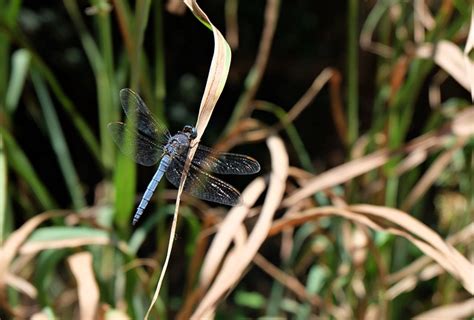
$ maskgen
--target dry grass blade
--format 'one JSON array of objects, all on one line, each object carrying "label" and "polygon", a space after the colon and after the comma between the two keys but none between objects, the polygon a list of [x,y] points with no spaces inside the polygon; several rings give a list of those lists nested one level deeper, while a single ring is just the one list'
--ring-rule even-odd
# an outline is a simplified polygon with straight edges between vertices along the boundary
[{"label": "dry grass blade", "polygon": [[470,82],[471,97],[471,101],[474,102],[474,66],[471,61],[469,57],[469,53],[473,50],[474,46],[474,6],[472,6],[471,11],[471,20],[469,32],[468,36],[464,50],[464,63],[467,70],[468,78],[469,84]]},{"label": "dry grass blade", "polygon": [[432,230],[420,222],[404,212],[391,208],[369,205],[353,205],[344,209],[332,207],[314,208],[306,211],[300,214],[294,214],[275,221],[269,232],[269,236],[273,236],[288,227],[293,226],[300,225],[304,223],[324,216],[337,215],[363,224],[375,230],[384,231],[406,238],[428,256],[434,260],[443,268],[459,280],[466,290],[473,294],[474,290],[474,266],[453,247],[442,239]]},{"label": "dry grass blade", "polygon": [[288,156],[280,138],[273,136],[268,139],[267,143],[270,150],[272,167],[267,195],[264,202],[261,213],[256,223],[245,244],[241,247],[235,250],[232,255],[227,257],[221,270],[214,282],[198,306],[192,317],[194,319],[200,319],[210,310],[214,309],[216,305],[226,292],[236,284],[245,270],[251,262],[263,242],[266,238],[272,222],[273,215],[279,206],[285,190],[286,179],[288,172]]},{"label": "dry grass blade", "polygon": [[88,252],[81,252],[71,256],[67,259],[71,270],[76,280],[78,288],[79,307],[80,313],[80,319],[83,320],[96,319],[97,310],[99,302],[99,289],[94,276],[94,272],[92,262],[92,255]]},{"label": "dry grass blade", "polygon": [[471,263],[453,247],[442,239],[439,235],[422,223],[404,212],[396,209],[369,205],[355,205],[348,208],[357,213],[361,213],[383,219],[403,228],[401,230],[390,228],[387,231],[403,236],[415,245],[427,255],[433,259],[456,278],[460,280],[465,289],[474,295],[474,264]]},{"label": "dry grass blade", "polygon": [[438,319],[466,319],[470,317],[474,316],[474,297],[465,301],[450,304],[435,308],[431,310],[424,312],[420,314],[413,318],[419,320]]},{"label": "dry grass blade", "polygon": [[6,280],[5,278],[8,273],[8,269],[15,256],[16,256],[21,245],[25,242],[28,237],[40,224],[49,219],[63,214],[59,213],[54,213],[50,212],[48,213],[44,213],[36,216],[27,221],[24,225],[10,235],[3,245],[0,249],[0,304],[5,305],[6,301],[5,291]]},{"label": "dry grass blade", "polygon": [[333,70],[333,74],[330,80],[330,93],[331,111],[337,133],[339,138],[342,142],[347,143],[347,127],[345,109],[342,100],[341,86],[342,80],[342,76],[340,72],[336,70]]},{"label": "dry grass blade", "polygon": [[474,70],[474,63],[469,59],[465,60],[465,56],[458,46],[449,41],[444,40],[434,45],[428,43],[421,45],[417,50],[417,55],[422,58],[428,58],[433,59],[436,64],[448,73],[462,86],[467,90],[471,90],[471,79],[468,74],[469,70]]},{"label": "dry grass blade", "polygon": [[275,221],[269,231],[268,236],[273,236],[281,232],[290,227],[298,226],[310,221],[323,217],[336,215],[339,216],[344,217],[350,220],[356,221],[369,227],[376,230],[381,230],[382,228],[378,224],[374,222],[370,219],[362,215],[356,215],[351,212],[341,208],[331,207],[321,207],[309,209],[298,214],[294,213],[290,215],[286,215],[282,218]]},{"label": "dry grass blade", "polygon": [[315,79],[309,88],[305,93],[296,103],[289,111],[284,119],[282,119],[281,123],[277,125],[276,129],[278,130],[282,127],[286,127],[288,124],[293,122],[315,98],[325,84],[330,80],[334,73],[334,71],[330,68],[325,68]]},{"label": "dry grass blade", "polygon": [[215,237],[205,257],[201,271],[200,280],[200,287],[207,287],[210,283],[215,274],[217,269],[231,242],[238,229],[234,226],[241,225],[246,216],[265,188],[265,178],[259,177],[252,182],[242,193],[243,205],[232,208],[219,226]]},{"label": "dry grass blade", "polygon": [[218,29],[214,27],[209,19],[199,6],[196,1],[190,0],[185,0],[184,2],[197,18],[204,24],[210,28],[213,33],[214,39],[214,51],[208,76],[205,88],[201,102],[196,127],[198,134],[196,141],[199,141],[206,128],[216,104],[223,90],[229,71],[231,60],[231,51],[229,46],[225,39]]},{"label": "dry grass blade", "polygon": [[268,261],[262,255],[258,254],[254,258],[253,262],[258,266],[264,271],[297,295],[299,299],[303,301],[307,301],[316,307],[321,306],[322,302],[320,297],[307,292],[305,287],[295,278],[279,269]]},{"label": "dry grass blade", "polygon": [[[432,259],[428,256],[423,256],[404,268],[387,277],[387,283],[393,284],[385,293],[386,298],[390,300],[394,299],[401,294],[412,290],[415,288],[419,281],[427,281],[446,272],[439,264],[432,263]],[[452,245],[459,244],[465,244],[469,249],[469,245],[474,241],[474,225],[472,223],[459,232],[447,239],[447,243]]]},{"label": "dry grass blade", "polygon": [[[184,2],[197,18],[213,32],[214,44],[214,51],[204,93],[201,102],[196,127],[198,133],[195,140],[197,143],[190,150],[185,166],[185,172],[189,169],[191,161],[196,150],[196,146],[203,134],[226,82],[231,60],[231,50],[225,39],[218,29],[214,27],[210,20],[194,0],[184,0]],[[166,257],[163,266],[151,303],[144,318],[148,319],[153,306],[158,298],[160,290],[167,268],[172,250],[173,240],[175,236],[180,200],[184,186],[186,175],[182,175],[180,184],[176,200],[176,204],[171,228]]]},{"label": "dry grass blade", "polygon": [[449,136],[454,133],[462,138],[464,136],[469,136],[474,134],[474,126],[471,125],[474,114],[473,108],[468,108],[457,115],[453,120],[451,130],[447,131],[443,129],[435,133],[431,133],[424,135],[409,142],[406,146],[395,151],[390,151],[387,149],[382,149],[369,155],[351,161],[329,170],[319,175],[308,181],[306,185],[288,196],[282,203],[284,207],[289,207],[319,191],[338,185],[377,168],[387,163],[391,157],[398,155],[402,153],[425,152],[436,147],[442,145],[443,138]]},{"label": "dry grass blade", "polygon": [[234,129],[239,121],[247,117],[251,112],[253,108],[252,102],[254,99],[264,75],[268,61],[278,20],[280,4],[280,0],[267,0],[264,15],[264,25],[261,36],[257,56],[254,63],[249,72],[245,81],[246,90],[244,92],[240,97],[235,109],[230,120],[227,124],[225,131],[225,135],[224,139],[228,139]]},{"label": "dry grass blade", "polygon": [[[429,265],[433,261],[429,257],[425,256],[418,259],[409,265],[398,271],[392,274],[387,277],[387,282],[392,284],[400,281],[405,278],[410,277],[419,273],[425,267]],[[448,244],[455,245],[461,243],[466,244],[471,243],[474,239],[474,223],[471,223],[457,233],[449,237],[447,240]]]},{"label": "dry grass blade", "polygon": [[474,107],[469,107],[460,112],[453,121],[452,128],[453,132],[457,135],[461,137],[466,137],[474,135],[474,126],[472,125],[474,122]]},{"label": "dry grass blade", "polygon": [[413,188],[405,200],[401,207],[405,211],[409,211],[419,198],[423,196],[426,192],[438,178],[443,171],[450,163],[455,153],[462,148],[465,144],[467,140],[466,138],[460,138],[457,142],[453,147],[446,151],[436,159],[436,160],[421,178]]},{"label": "dry grass blade", "polygon": [[14,288],[20,292],[22,292],[30,298],[33,299],[37,298],[37,294],[38,292],[35,286],[26,280],[11,273],[7,273],[5,276],[6,281],[10,287]]},{"label": "dry grass blade", "polygon": [[284,207],[289,207],[294,205],[303,199],[313,194],[318,191],[340,184],[362,174],[384,165],[390,158],[390,153],[387,149],[377,152],[359,159],[354,160],[327,171],[310,180],[303,188],[299,189],[283,201]]}]

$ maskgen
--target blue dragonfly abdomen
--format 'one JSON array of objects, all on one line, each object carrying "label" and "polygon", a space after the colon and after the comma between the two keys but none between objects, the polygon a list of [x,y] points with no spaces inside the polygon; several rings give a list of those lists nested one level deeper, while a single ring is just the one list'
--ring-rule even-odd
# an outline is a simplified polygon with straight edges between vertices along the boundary
[{"label": "blue dragonfly abdomen", "polygon": [[171,158],[169,155],[165,154],[162,158],[160,162],[159,166],[152,179],[147,187],[145,192],[138,206],[135,214],[133,218],[132,224],[134,225],[137,223],[151,199],[155,190],[157,187],[163,176],[166,172],[171,162]]}]

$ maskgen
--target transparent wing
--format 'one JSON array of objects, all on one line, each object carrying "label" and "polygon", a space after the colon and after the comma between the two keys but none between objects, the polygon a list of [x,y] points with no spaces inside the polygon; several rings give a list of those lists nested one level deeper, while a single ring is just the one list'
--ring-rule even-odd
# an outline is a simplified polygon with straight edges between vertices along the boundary
[{"label": "transparent wing", "polygon": [[133,159],[138,163],[145,166],[151,166],[157,163],[160,158],[162,151],[162,147],[154,141],[150,140],[149,137],[138,132],[129,130],[126,124],[119,122],[109,123],[108,128],[114,141],[119,147],[122,152]]},{"label": "transparent wing", "polygon": [[[226,205],[233,206],[240,204],[240,193],[234,187],[215,177],[214,177],[191,164],[185,183],[184,190],[194,196],[200,199]],[[179,159],[175,158],[171,163],[166,173],[167,180],[176,187],[178,187],[184,170],[184,162]]]},{"label": "transparent wing", "polygon": [[[246,175],[256,173],[260,171],[260,164],[254,159],[245,155],[233,153],[220,153],[213,150],[212,149],[202,145],[198,145],[197,149],[192,162],[195,165],[201,168],[205,171],[213,172],[219,174]],[[181,156],[179,160],[183,161],[185,160],[185,156]]]},{"label": "transparent wing", "polygon": [[171,135],[165,125],[155,119],[139,95],[130,89],[125,88],[120,90],[120,98],[123,109],[127,117],[136,117],[136,123],[137,131],[150,140],[158,144],[165,144]]}]

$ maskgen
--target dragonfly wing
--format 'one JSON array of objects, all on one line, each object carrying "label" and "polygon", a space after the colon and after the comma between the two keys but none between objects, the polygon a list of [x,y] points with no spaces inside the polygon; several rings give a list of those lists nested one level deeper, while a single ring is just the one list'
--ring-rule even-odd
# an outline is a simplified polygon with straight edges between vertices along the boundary
[{"label": "dragonfly wing", "polygon": [[120,90],[120,98],[123,109],[128,118],[136,117],[136,126],[138,131],[149,139],[159,144],[165,144],[170,136],[171,136],[166,126],[155,119],[139,95],[130,89],[126,88]]},{"label": "dragonfly wing", "polygon": [[151,166],[157,163],[160,158],[162,149],[160,145],[156,144],[156,142],[149,139],[149,137],[135,131],[131,131],[126,124],[119,122],[112,123],[109,123],[108,128],[114,141],[119,147],[124,154],[134,159],[138,163],[145,166]]},{"label": "dragonfly wing", "polygon": [[213,150],[212,149],[202,145],[198,145],[198,146],[193,159],[193,164],[201,168],[205,171],[213,172],[219,174],[245,175],[260,172],[260,164],[254,159],[245,155],[233,153],[220,153]]},{"label": "dragonfly wing", "polygon": [[[240,204],[240,195],[239,191],[229,184],[201,170],[197,167],[191,164],[184,186],[184,191],[200,199],[226,205],[233,206]],[[167,180],[176,187],[178,187],[184,170],[184,162],[175,158],[171,163],[166,173]]]}]

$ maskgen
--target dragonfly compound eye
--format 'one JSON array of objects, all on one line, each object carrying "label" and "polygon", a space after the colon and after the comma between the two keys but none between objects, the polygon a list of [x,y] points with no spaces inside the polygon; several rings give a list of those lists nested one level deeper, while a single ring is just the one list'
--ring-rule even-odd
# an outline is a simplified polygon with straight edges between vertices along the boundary
[{"label": "dragonfly compound eye", "polygon": [[187,125],[183,128],[183,132],[185,133],[189,133],[191,139],[195,139],[197,136],[197,131],[195,127],[188,125]]}]

